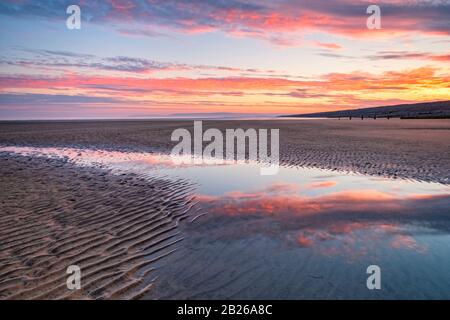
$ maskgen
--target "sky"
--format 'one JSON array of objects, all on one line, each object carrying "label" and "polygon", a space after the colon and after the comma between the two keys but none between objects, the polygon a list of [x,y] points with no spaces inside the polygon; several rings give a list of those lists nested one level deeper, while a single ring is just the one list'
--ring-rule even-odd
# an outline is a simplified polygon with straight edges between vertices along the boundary
[{"label": "sky", "polygon": [[[213,113],[239,113],[256,115],[305,113],[450,99],[450,0],[393,0],[389,1],[331,0],[139,0],[75,1],[3,0],[0,4],[0,119],[138,118]],[[68,6],[76,4],[81,9],[81,29],[69,29],[66,25]],[[367,9],[372,3],[380,7],[381,29],[369,29]]]}]

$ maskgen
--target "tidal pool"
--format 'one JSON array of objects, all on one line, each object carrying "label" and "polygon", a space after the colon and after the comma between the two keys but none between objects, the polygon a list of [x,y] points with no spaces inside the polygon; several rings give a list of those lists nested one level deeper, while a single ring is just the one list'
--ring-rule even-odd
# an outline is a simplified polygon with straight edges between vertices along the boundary
[{"label": "tidal pool", "polygon": [[[421,299],[450,298],[450,185],[368,176],[309,168],[280,167],[277,175],[261,176],[258,163],[232,162],[220,165],[177,165],[170,156],[157,154],[116,152],[83,149],[55,148],[1,147],[0,151],[24,155],[61,158],[81,166],[96,166],[109,169],[114,173],[133,173],[145,176],[160,176],[168,179],[181,178],[192,181],[197,185],[195,196],[204,215],[192,222],[183,225],[182,229],[186,236],[177,252],[162,262],[155,288],[146,298],[212,299],[221,298],[246,299],[311,299],[318,298],[341,299]],[[367,269],[372,264],[381,268],[381,290],[369,290],[366,285]]]}]

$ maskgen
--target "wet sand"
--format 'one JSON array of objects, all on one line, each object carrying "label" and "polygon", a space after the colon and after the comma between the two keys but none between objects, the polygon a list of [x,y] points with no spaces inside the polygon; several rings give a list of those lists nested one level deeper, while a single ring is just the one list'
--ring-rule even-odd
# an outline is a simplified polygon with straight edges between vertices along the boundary
[{"label": "wet sand", "polygon": [[[0,196],[1,209],[0,220],[0,299],[128,299],[139,298],[152,288],[154,277],[154,263],[173,253],[183,238],[178,229],[179,222],[195,213],[193,200],[189,195],[193,187],[188,181],[176,180],[144,179],[134,175],[112,175],[106,170],[76,166],[62,160],[0,154],[0,182],[2,189]],[[77,265],[82,269],[83,290],[69,291],[66,285],[66,270],[69,265]]]},{"label": "wet sand", "polygon": [[[216,128],[223,130],[227,128],[280,128],[280,160],[283,165],[315,167],[334,170],[349,171],[364,174],[438,182],[450,184],[450,120],[408,120],[390,119],[343,120],[329,119],[307,120],[287,120],[267,120],[203,121],[203,129]],[[154,121],[89,121],[67,122],[0,122],[0,145],[78,147],[86,147],[110,150],[146,151],[170,152],[175,143],[170,141],[171,132],[177,128],[192,129],[193,121]]]},{"label": "wet sand", "polygon": [[[107,168],[76,165],[68,160],[0,153],[1,204],[0,219],[0,299],[65,299],[190,298],[251,297],[252,292],[264,299],[276,280],[271,278],[255,291],[247,291],[262,277],[287,274],[294,278],[299,272],[295,266],[297,259],[284,255],[277,258],[278,244],[269,239],[264,246],[253,238],[227,246],[223,233],[232,232],[235,222],[225,226],[213,215],[195,221],[198,227],[191,231],[190,221],[203,212],[194,196],[195,185],[191,180],[159,177],[145,177],[133,173],[114,174]],[[280,128],[281,163],[287,166],[303,166],[395,178],[401,178],[450,184],[450,120],[378,120],[374,121],[322,120],[259,120],[255,121],[204,121],[204,128]],[[170,133],[178,127],[192,128],[192,121],[82,121],[76,122],[29,122],[0,124],[0,146],[72,147],[108,150],[169,152],[174,143],[170,141]],[[67,291],[65,269],[72,264],[79,265],[83,271],[83,286],[81,291]],[[318,292],[339,292],[327,290],[329,283],[301,295],[290,292],[279,282],[279,297],[324,297]],[[227,260],[246,267],[237,274],[224,272],[221,268]],[[270,251],[275,259],[270,268],[253,271],[259,261],[251,258],[252,252],[263,261],[271,260]],[[239,262],[235,252],[247,247],[248,260]],[[307,274],[300,288],[317,282],[312,274]],[[447,226],[448,217],[441,208],[439,224]],[[208,278],[199,278],[204,266],[201,261],[209,265]],[[258,229],[258,224],[245,218],[239,222]],[[181,289],[177,283],[187,284],[190,280],[195,286]],[[334,272],[323,264],[321,273],[330,274]],[[231,288],[233,294],[222,292],[221,288]],[[168,282],[176,273],[180,277],[174,282]],[[198,248],[207,248],[211,253],[207,255]],[[197,263],[193,265],[187,257],[194,257]],[[220,251],[224,258],[213,259]],[[338,272],[345,275],[345,267]],[[162,276],[158,282],[158,269]],[[181,241],[189,234],[188,241]],[[266,221],[260,225],[272,225]]]}]

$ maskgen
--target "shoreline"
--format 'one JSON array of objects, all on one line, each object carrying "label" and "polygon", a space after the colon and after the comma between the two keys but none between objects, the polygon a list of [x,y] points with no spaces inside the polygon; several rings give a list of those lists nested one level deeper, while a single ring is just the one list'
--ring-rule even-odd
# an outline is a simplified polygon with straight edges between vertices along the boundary
[{"label": "shoreline", "polygon": [[[364,218],[378,214],[383,203],[387,203],[386,216],[394,212],[387,198],[367,197],[371,188],[361,182],[356,185],[367,192],[341,199],[331,192],[332,197],[301,205],[306,198],[287,193],[294,186],[286,181],[278,193],[262,196],[261,209],[274,207],[286,210],[286,221],[252,215],[228,215],[220,211],[227,208],[236,213],[246,209],[245,199],[251,203],[258,194],[253,188],[255,181],[241,174],[242,181],[225,172],[198,174],[212,181],[208,191],[221,186],[220,177],[228,176],[225,186],[234,181],[244,192],[225,193],[224,202],[207,202],[215,198],[197,191],[197,183],[186,176],[154,176],[146,176],[143,171],[116,172],[106,166],[84,166],[71,161],[78,157],[76,150],[67,150],[71,144],[81,149],[89,148],[103,156],[109,156],[101,150],[169,152],[171,146],[170,133],[175,128],[192,126],[192,121],[159,123],[145,121],[136,123],[96,123],[17,125],[7,128],[0,126],[0,146],[13,142],[17,145],[46,145],[65,149],[68,157],[47,157],[14,154],[0,151],[0,180],[5,190],[1,193],[0,238],[3,250],[0,254],[0,299],[126,299],[169,298],[185,287],[186,297],[202,297],[203,287],[196,284],[208,279],[194,277],[205,267],[199,261],[207,258],[211,278],[226,283],[236,270],[243,281],[227,288],[234,290],[252,279],[245,277],[246,268],[254,267],[251,257],[265,259],[257,253],[263,239],[276,257],[280,239],[255,236],[260,233],[268,235],[283,235],[278,228],[287,226],[285,242],[293,258],[308,257],[309,248],[315,243],[326,253],[330,245],[348,240],[338,229],[348,230],[350,237],[373,230],[364,224]],[[446,181],[448,161],[450,125],[444,122],[422,124],[418,127],[409,122],[406,127],[378,127],[323,121],[311,123],[307,121],[281,122],[209,122],[203,122],[206,128],[217,126],[222,129],[238,124],[241,128],[281,126],[281,164],[288,167],[306,166],[361,175],[364,170],[375,176],[391,170],[399,180],[404,179]],[[398,224],[432,219],[423,225],[433,228],[433,223],[446,225],[445,205],[447,198],[419,198],[418,213],[424,214],[408,217]],[[304,219],[295,220],[289,213],[317,208],[317,204],[330,205],[334,200],[345,208],[324,213],[333,219],[330,226],[312,223],[322,221],[312,215],[309,222]],[[82,290],[68,293],[65,282],[67,265],[80,265],[83,282]],[[324,171],[310,188],[313,195],[320,190],[342,186],[344,190],[352,186],[353,179],[330,184],[330,173]],[[382,231],[387,226],[386,236],[399,240],[393,231],[401,233],[408,230],[387,219],[375,224]],[[421,252],[423,248],[407,237],[407,242],[393,243],[401,248]],[[351,208],[362,215],[340,221],[335,213],[347,212]],[[360,198],[362,208],[372,205],[372,211],[360,209],[358,202],[352,207],[350,201]],[[299,276],[292,263],[291,276],[297,275],[305,281],[311,281],[309,275]],[[420,140],[410,138],[410,130],[421,130]],[[317,239],[297,238],[295,232],[311,237],[317,228]],[[216,253],[226,249],[223,260],[216,261]],[[204,211],[212,214],[192,223]],[[269,267],[259,272],[274,272],[279,269]],[[435,221],[428,216],[429,209],[434,209]],[[242,250],[248,250],[248,256],[235,255]],[[287,174],[297,183],[301,176]],[[221,267],[230,261],[227,274]],[[290,230],[296,220],[299,231]],[[328,231],[329,243],[321,237]],[[277,195],[286,197],[282,202],[277,201]],[[327,291],[316,282],[316,289]],[[308,184],[298,189],[307,192]],[[338,263],[339,270],[344,271],[343,264]],[[418,190],[432,187],[424,184]],[[246,235],[244,243],[237,240]],[[283,176],[273,176],[283,182]],[[432,258],[440,258],[439,251]],[[219,289],[217,295],[227,293]],[[319,257],[316,264],[323,266]],[[345,279],[343,271],[340,281]]]},{"label": "shoreline", "polygon": [[[203,129],[216,128],[222,131],[228,128],[255,128],[280,128],[280,164],[286,166],[312,167],[343,172],[354,172],[360,174],[434,182],[450,184],[450,120],[400,120],[396,119],[375,121],[334,121],[329,119],[315,121],[303,120],[283,120],[203,121]],[[168,154],[176,142],[170,141],[170,135],[176,128],[185,128],[192,132],[194,121],[143,121],[84,121],[67,123],[57,122],[21,123],[4,125],[0,124],[0,146],[64,147],[100,149],[112,151],[149,152]]]}]

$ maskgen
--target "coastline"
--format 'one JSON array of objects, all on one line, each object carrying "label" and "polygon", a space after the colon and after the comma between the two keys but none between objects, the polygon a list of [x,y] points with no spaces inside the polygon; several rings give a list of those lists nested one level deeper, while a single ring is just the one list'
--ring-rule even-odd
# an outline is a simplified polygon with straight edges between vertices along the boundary
[{"label": "coastline", "polygon": [[[450,120],[401,120],[397,119],[385,120],[328,120],[247,120],[237,121],[225,120],[221,121],[213,120],[203,121],[204,130],[211,128],[222,130],[229,128],[280,128],[280,164],[287,166],[314,167],[345,172],[353,172],[361,174],[450,184]],[[0,124],[0,146],[68,147],[126,151],[170,153],[171,148],[177,143],[170,141],[171,132],[178,128],[185,128],[192,131],[193,121],[141,120],[143,121],[112,121],[36,122]]]}]

